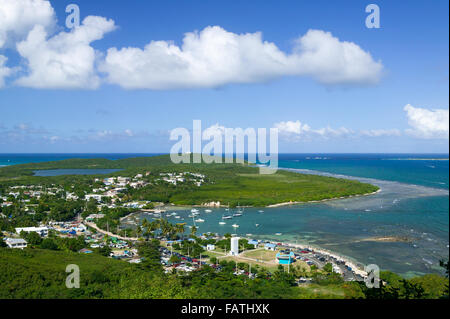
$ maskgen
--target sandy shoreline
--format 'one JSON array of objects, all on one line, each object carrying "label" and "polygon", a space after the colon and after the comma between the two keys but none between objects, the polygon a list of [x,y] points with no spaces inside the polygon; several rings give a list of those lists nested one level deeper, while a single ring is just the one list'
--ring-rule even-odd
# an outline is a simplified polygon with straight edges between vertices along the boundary
[{"label": "sandy shoreline", "polygon": [[[363,194],[359,194],[339,197],[328,198],[320,200],[302,201],[298,201],[292,202],[294,201],[278,203],[265,206],[240,206],[238,207],[257,208],[272,208],[291,205],[307,204],[314,203],[318,203],[335,200],[346,199],[357,197],[374,195],[382,191],[380,187],[377,191]],[[230,206],[220,204],[220,201],[213,201],[210,203],[205,203],[198,205],[177,205],[173,204],[174,206],[179,207],[190,207],[213,208],[227,208]],[[218,204],[212,205],[213,202]]]},{"label": "sandy shoreline", "polygon": [[270,208],[283,206],[290,205],[304,204],[313,203],[317,203],[334,200],[345,199],[356,197],[373,195],[379,193],[381,190],[381,188],[377,190],[377,191],[369,193],[353,195],[337,197],[319,200],[308,201],[302,202],[296,201],[298,202],[286,202],[274,204],[266,206],[264,207]]},{"label": "sandy shoreline", "polygon": [[[339,255],[338,253],[327,250],[317,246],[313,246],[306,244],[297,244],[289,242],[285,242],[281,241],[282,244],[289,247],[294,247],[300,249],[308,249],[312,250],[317,253],[331,257],[335,258],[339,261],[343,261],[345,265],[351,267],[353,272],[363,277],[367,277],[367,272],[362,268],[363,264],[355,260],[350,259],[350,257]],[[271,240],[270,242],[275,244],[279,242]]]}]

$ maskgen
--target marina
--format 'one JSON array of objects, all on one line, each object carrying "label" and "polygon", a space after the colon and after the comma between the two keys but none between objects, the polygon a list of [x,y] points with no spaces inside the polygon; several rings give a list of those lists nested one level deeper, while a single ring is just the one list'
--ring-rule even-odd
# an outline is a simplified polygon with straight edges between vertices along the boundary
[{"label": "marina", "polygon": [[[199,233],[208,232],[223,234],[236,232],[238,236],[253,234],[253,238],[263,240],[276,240],[294,244],[300,244],[332,251],[348,258],[359,264],[377,263],[383,269],[390,269],[406,276],[411,276],[431,272],[439,272],[439,259],[448,256],[448,233],[432,220],[425,221],[426,215],[419,219],[415,211],[425,209],[430,201],[435,201],[434,210],[437,214],[448,215],[448,191],[444,189],[436,189],[395,182],[375,180],[371,179],[371,183],[376,183],[382,187],[382,192],[368,197],[343,199],[318,203],[310,203],[262,209],[247,207],[241,216],[232,216],[239,211],[227,207],[219,208],[210,208],[211,212],[187,207],[176,207],[177,216],[167,214],[164,218],[175,221],[184,218],[191,221],[187,227],[188,231],[195,221]],[[405,236],[409,241],[373,241],[366,238]],[[443,231],[429,231],[435,225]],[[169,211],[175,207],[167,206],[160,209]],[[226,223],[238,217],[239,223]],[[152,215],[143,214],[140,218],[147,218]]]}]

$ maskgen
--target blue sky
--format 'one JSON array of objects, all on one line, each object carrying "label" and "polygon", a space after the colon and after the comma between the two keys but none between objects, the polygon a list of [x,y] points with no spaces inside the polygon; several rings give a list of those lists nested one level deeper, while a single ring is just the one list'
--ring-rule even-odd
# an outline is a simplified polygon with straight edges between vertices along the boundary
[{"label": "blue sky", "polygon": [[[98,16],[114,20],[114,25],[101,20],[102,34],[82,47],[95,49],[92,71],[74,82],[65,77],[52,77],[52,72],[39,64],[47,51],[38,52],[30,43],[24,43],[34,27],[25,25],[19,30],[3,25],[6,42],[1,46],[2,25],[0,21],[0,55],[8,59],[2,66],[11,69],[0,87],[0,152],[168,152],[174,142],[169,141],[168,131],[177,127],[192,128],[192,121],[200,118],[204,127],[280,128],[279,152],[415,152],[448,153],[449,45],[448,1],[407,1],[281,1],[145,1],[131,0],[126,2],[97,0],[49,1],[57,18],[43,16],[39,23],[49,20],[46,41],[70,30],[64,27],[66,4],[75,3],[79,6],[82,20],[88,16]],[[204,30],[211,25],[221,27],[211,30],[211,38],[205,45],[221,57],[206,65],[205,75],[199,75],[201,67],[191,72],[171,73],[177,64],[165,55],[142,55],[144,47],[153,40],[173,41],[173,45],[181,46],[185,33]],[[263,53],[264,42],[253,50],[253,43],[239,42],[239,56],[250,57],[238,69],[229,64],[237,57],[226,51],[214,50],[215,39],[229,36],[240,40],[242,34],[262,32],[262,40],[271,43],[283,54],[282,61],[295,61],[280,69],[268,64]],[[293,52],[300,37],[325,45],[336,44],[329,56],[315,56],[306,63]],[[334,62],[343,60],[337,52],[349,42],[357,46],[357,58],[361,61],[361,68],[353,72],[355,63],[351,58],[336,71]],[[381,29],[367,29],[365,6],[375,2],[380,8]],[[69,71],[74,58],[71,54],[72,47],[65,43]],[[108,63],[115,56],[108,49],[117,48],[117,61]],[[193,66],[204,61],[200,58],[194,58]],[[140,65],[128,73],[130,65]],[[321,32],[307,35],[310,29]],[[0,0],[0,6],[11,0]]]}]

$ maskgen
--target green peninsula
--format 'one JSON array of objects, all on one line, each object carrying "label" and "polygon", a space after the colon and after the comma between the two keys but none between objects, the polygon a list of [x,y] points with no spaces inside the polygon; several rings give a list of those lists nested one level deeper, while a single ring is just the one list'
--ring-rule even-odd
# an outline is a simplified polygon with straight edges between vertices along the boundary
[{"label": "green peninsula", "polygon": [[[351,180],[297,173],[279,170],[275,174],[265,175],[259,174],[259,168],[247,163],[241,164],[235,163],[229,164],[221,163],[205,164],[173,164],[168,154],[159,156],[130,158],[117,160],[97,159],[74,159],[48,162],[24,164],[0,168],[0,185],[4,186],[19,185],[57,185],[64,187],[66,191],[73,190],[81,197],[85,194],[91,192],[93,187],[99,187],[98,181],[108,177],[134,177],[139,175],[140,187],[126,187],[124,192],[127,200],[143,200],[157,202],[172,203],[178,205],[205,205],[212,202],[232,206],[265,206],[283,203],[292,203],[317,201],[372,193],[378,190],[377,186]],[[41,177],[34,175],[36,170],[56,170],[59,169],[119,169],[119,171],[103,175],[70,175]]]}]

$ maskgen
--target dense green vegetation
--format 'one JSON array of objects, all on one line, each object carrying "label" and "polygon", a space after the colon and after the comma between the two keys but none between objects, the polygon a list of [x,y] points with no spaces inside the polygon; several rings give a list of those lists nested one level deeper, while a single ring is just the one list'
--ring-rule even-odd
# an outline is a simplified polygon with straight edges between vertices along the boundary
[{"label": "dense green vegetation", "polygon": [[[285,272],[281,267],[270,276],[262,271],[255,279],[250,279],[246,276],[234,276],[235,262],[221,261],[222,271],[218,272],[208,266],[183,276],[173,273],[165,274],[159,261],[158,241],[142,242],[138,249],[144,261],[137,265],[104,257],[99,254],[81,254],[67,250],[53,250],[29,248],[23,250],[0,248],[0,298],[406,298],[448,298],[448,279],[437,275],[428,275],[407,280],[389,272],[382,272],[381,277],[387,284],[380,289],[367,289],[363,283],[345,282],[334,273],[325,273],[315,278],[312,284],[302,287],[295,286],[293,275]],[[66,266],[70,264],[77,264],[80,269],[80,288],[67,289],[65,285],[67,275]],[[238,268],[244,269],[247,265],[239,263]]]},{"label": "dense green vegetation", "polygon": [[[73,175],[69,176],[39,177],[33,175],[33,170],[70,168],[74,169],[103,168],[118,168],[123,169],[108,176],[133,176],[138,173],[148,172],[151,173],[143,178],[150,183],[146,187],[134,189],[129,188],[123,196],[123,200],[147,200],[155,202],[168,202],[185,205],[196,205],[218,200],[224,205],[234,206],[239,205],[264,206],[284,202],[302,202],[368,193],[376,191],[376,186],[349,180],[295,173],[280,170],[270,175],[261,175],[258,168],[247,164],[173,164],[168,155],[151,157],[135,158],[118,160],[94,159],[75,159],[41,163],[33,163],[0,168],[0,179],[1,187],[24,184],[25,185],[60,185],[67,191],[74,192],[78,195],[82,196],[95,186],[92,176]],[[160,173],[173,172],[187,172],[202,173],[206,178],[205,183],[199,187],[191,183],[181,183],[176,186],[159,180]]]}]

